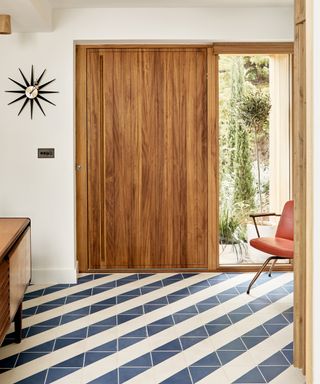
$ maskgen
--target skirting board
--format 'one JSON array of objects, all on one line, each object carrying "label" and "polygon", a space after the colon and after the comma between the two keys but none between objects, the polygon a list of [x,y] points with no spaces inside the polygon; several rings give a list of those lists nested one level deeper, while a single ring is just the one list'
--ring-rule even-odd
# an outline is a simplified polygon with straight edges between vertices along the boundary
[{"label": "skirting board", "polygon": [[73,284],[77,282],[77,272],[76,268],[72,269],[32,269],[32,284]]}]

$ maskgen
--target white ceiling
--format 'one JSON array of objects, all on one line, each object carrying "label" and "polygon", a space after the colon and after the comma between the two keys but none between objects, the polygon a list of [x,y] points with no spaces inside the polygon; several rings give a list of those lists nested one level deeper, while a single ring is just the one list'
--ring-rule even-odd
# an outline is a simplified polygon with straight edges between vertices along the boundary
[{"label": "white ceiling", "polygon": [[172,8],[179,7],[183,8],[194,7],[257,7],[280,6],[280,7],[293,5],[294,0],[48,0],[53,8],[97,8],[120,7],[136,8],[145,7],[167,8],[168,7]]},{"label": "white ceiling", "polygon": [[54,9],[59,8],[131,8],[161,8],[216,7],[280,7],[293,6],[294,0],[0,0],[0,14],[10,14],[12,18],[12,30],[15,32],[27,32],[48,31],[52,31],[52,13]]}]

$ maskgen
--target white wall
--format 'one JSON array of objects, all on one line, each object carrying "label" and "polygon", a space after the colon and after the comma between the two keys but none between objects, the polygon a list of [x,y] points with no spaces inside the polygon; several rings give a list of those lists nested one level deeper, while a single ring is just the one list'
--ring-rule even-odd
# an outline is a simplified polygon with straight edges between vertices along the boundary
[{"label": "white wall", "polygon": [[[293,12],[291,8],[194,9],[97,9],[59,10],[54,13],[54,32],[48,33],[14,34],[10,36],[1,36],[0,43],[0,115],[1,119],[0,144],[0,216],[28,216],[32,219],[33,279],[37,282],[72,282],[75,278],[75,244],[74,240],[75,226],[74,149],[74,41],[81,41],[203,41],[293,41]],[[49,97],[57,104],[56,108],[46,104],[47,118],[37,110],[32,122],[29,116],[29,110],[25,110],[20,117],[16,117],[20,104],[6,105],[13,97],[2,90],[17,88],[6,77],[19,78],[18,67],[28,73],[33,63],[38,74],[43,68],[47,68],[47,79],[57,78],[50,88],[60,90],[59,94]],[[37,159],[36,153],[37,147],[56,147],[56,158],[52,160]]]}]

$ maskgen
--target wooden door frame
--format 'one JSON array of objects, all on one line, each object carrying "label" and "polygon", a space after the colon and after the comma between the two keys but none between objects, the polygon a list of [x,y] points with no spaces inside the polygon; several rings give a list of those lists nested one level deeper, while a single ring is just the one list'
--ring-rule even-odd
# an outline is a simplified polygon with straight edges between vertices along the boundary
[{"label": "wooden door frame", "polygon": [[[145,50],[164,48],[170,49],[203,48],[207,49],[208,92],[207,97],[207,114],[208,148],[207,157],[208,165],[208,245],[208,268],[204,269],[195,269],[187,268],[188,271],[216,271],[215,260],[216,262],[217,244],[215,239],[217,239],[218,219],[217,221],[218,207],[217,202],[219,197],[215,198],[217,191],[217,185],[215,181],[218,179],[217,168],[216,136],[215,106],[215,96],[214,79],[217,73],[215,65],[214,56],[212,53],[212,44],[156,44],[138,44],[130,45],[126,44],[116,45],[91,45],[76,45],[76,160],[75,168],[76,172],[76,252],[78,263],[78,267],[80,271],[88,271],[87,248],[88,244],[87,237],[88,230],[87,221],[87,152],[86,148],[87,138],[86,123],[87,119],[86,110],[86,60],[87,50],[91,48],[100,49],[147,49]],[[142,271],[163,272],[163,269],[135,269],[122,268],[124,269],[100,270],[96,272],[114,272]],[[186,271],[186,268],[173,268],[169,271]],[[89,269],[91,273],[97,271]]]},{"label": "wooden door frame", "polygon": [[[216,74],[215,105],[215,121],[217,138],[216,136],[217,158],[219,157],[219,103],[218,60],[218,56],[222,54],[239,55],[248,55],[261,54],[265,55],[280,54],[290,54],[293,58],[294,48],[294,44],[289,42],[278,43],[270,42],[256,43],[258,42],[249,42],[247,43],[217,43],[213,45],[213,50]],[[256,272],[261,266],[260,264],[242,265],[227,265],[221,266],[219,262],[219,251],[216,250],[215,270],[219,272]],[[293,267],[291,264],[283,265],[276,264],[274,271],[293,271]],[[217,189],[217,195],[219,199],[219,177],[216,178]],[[218,231],[217,232],[216,244],[219,244]],[[217,201],[217,214],[219,214],[219,206],[218,208],[219,201]],[[217,166],[219,167],[219,161],[217,161]],[[217,173],[219,176],[219,169]],[[217,223],[217,228],[219,228]]]},{"label": "wooden door frame", "polygon": [[[193,47],[202,48],[207,48],[208,87],[207,104],[208,152],[208,271],[229,272],[242,271],[240,272],[254,271],[258,270],[259,265],[237,266],[219,266],[218,230],[219,210],[219,163],[218,159],[219,153],[218,88],[218,54],[275,54],[284,53],[293,54],[293,43],[274,43],[270,42],[256,43],[229,43],[199,44],[123,44],[119,45],[105,44],[76,45],[76,52],[76,240],[77,258],[80,271],[88,271],[87,254],[87,178],[87,160],[86,143],[87,139],[86,124],[86,50],[91,48],[100,49],[121,49],[184,48]],[[283,271],[292,270],[292,266],[280,265],[275,268]],[[173,271],[182,269],[172,269]],[[111,270],[115,272],[119,270]]]}]

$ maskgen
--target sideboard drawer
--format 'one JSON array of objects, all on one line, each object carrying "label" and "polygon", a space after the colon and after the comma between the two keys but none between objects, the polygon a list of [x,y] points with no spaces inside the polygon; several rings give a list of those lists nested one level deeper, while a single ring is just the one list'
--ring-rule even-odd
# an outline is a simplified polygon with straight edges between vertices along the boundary
[{"label": "sideboard drawer", "polygon": [[30,266],[31,262],[30,257],[30,228],[28,228],[22,237],[21,237],[16,246],[9,255],[10,271],[10,318],[12,321],[21,303],[26,287],[29,283],[30,279]]},{"label": "sideboard drawer", "polygon": [[9,264],[7,260],[3,260],[0,263],[0,344],[3,339],[5,335],[7,329],[10,323],[10,317],[9,294]]}]

